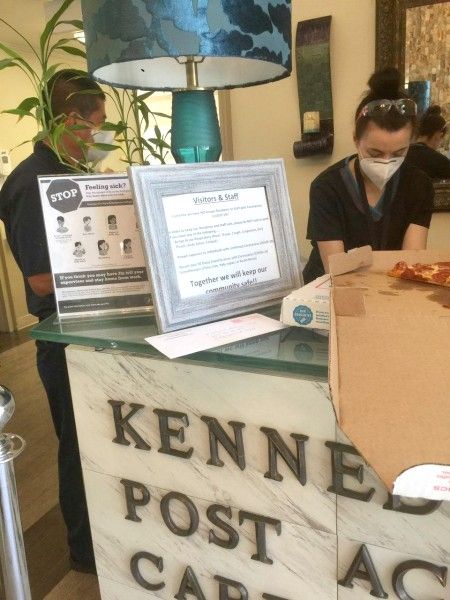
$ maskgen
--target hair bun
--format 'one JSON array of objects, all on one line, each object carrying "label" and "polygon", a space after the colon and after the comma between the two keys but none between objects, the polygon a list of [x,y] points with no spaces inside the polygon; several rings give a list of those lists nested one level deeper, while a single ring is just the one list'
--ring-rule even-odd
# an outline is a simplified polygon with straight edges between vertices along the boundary
[{"label": "hair bun", "polygon": [[394,98],[399,96],[400,92],[401,79],[400,72],[395,68],[387,68],[376,72],[370,77],[368,84],[373,95],[379,98]]},{"label": "hair bun", "polygon": [[432,116],[430,115],[437,116],[441,116],[441,111],[442,113],[441,107],[437,105],[431,105],[426,111],[424,115],[425,116]]}]

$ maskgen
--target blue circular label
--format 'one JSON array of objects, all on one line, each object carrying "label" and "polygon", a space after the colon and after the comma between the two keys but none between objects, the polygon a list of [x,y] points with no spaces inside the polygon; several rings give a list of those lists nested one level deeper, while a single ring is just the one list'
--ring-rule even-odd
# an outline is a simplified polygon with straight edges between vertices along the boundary
[{"label": "blue circular label", "polygon": [[313,313],[310,308],[304,305],[299,305],[294,309],[293,313],[293,317],[296,322],[301,325],[307,325],[311,323],[313,319]]}]

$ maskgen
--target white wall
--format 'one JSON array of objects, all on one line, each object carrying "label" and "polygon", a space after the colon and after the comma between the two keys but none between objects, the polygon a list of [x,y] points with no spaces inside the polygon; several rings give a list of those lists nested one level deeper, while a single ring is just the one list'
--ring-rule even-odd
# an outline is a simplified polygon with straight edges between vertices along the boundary
[{"label": "white wall", "polygon": [[375,0],[292,0],[293,45],[298,21],[332,14],[331,35],[331,60],[335,137],[334,155],[297,159],[293,158],[292,143],[300,139],[300,117],[295,62],[295,52],[293,48],[294,68],[291,77],[275,83],[250,88],[236,89],[231,92],[234,156],[235,160],[277,157],[282,157],[285,162],[292,206],[300,251],[303,256],[309,256],[310,244],[305,240],[309,201],[308,197],[310,183],[322,170],[353,151],[352,133],[353,123],[353,113],[375,64]]}]

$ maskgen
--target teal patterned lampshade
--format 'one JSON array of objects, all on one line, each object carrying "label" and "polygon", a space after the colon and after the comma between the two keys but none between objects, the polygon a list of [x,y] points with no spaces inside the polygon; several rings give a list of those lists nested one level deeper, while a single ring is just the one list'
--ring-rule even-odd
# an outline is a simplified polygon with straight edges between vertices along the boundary
[{"label": "teal patterned lampshade", "polygon": [[96,80],[116,87],[169,91],[225,89],[259,84],[279,80],[291,73],[291,11],[290,0],[81,0],[89,71]]}]

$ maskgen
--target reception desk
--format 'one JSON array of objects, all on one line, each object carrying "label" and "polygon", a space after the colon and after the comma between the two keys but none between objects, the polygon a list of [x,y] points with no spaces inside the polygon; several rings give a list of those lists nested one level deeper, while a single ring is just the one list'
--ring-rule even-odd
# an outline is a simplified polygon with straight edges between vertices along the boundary
[{"label": "reception desk", "polygon": [[55,316],[44,321],[31,333],[35,338],[69,344],[66,351],[102,600],[186,599],[357,600],[372,598],[450,599],[445,577],[450,560],[450,504],[393,498],[337,428],[327,384],[327,338],[296,327],[170,362],[143,340],[157,331],[152,316],[137,316],[95,322],[85,321],[59,325]]}]

